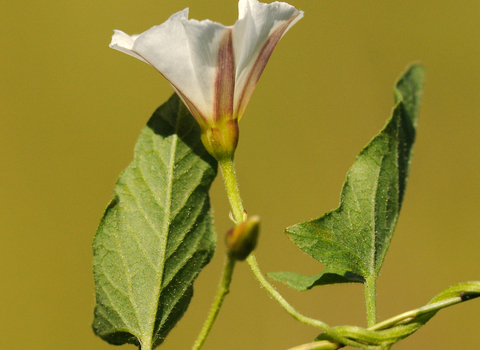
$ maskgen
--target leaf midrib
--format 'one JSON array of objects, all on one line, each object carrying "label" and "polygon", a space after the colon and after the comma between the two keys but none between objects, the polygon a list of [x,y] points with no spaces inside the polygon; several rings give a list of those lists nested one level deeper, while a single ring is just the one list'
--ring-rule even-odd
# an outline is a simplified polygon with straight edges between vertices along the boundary
[{"label": "leaf midrib", "polygon": [[[376,236],[377,228],[376,215],[377,201],[376,201],[378,190],[380,176],[381,170],[381,165],[378,170],[375,175],[375,186],[373,190],[374,201],[373,206],[373,210],[372,215],[373,225],[368,225],[371,233],[371,245],[372,249],[369,255],[369,261],[367,262],[366,271],[370,276],[364,276],[365,278],[373,276],[376,278],[375,254],[376,256]],[[373,157],[369,156],[371,159],[380,165],[382,164],[385,158],[383,153],[378,162]],[[357,191],[354,190],[355,202],[359,204]],[[368,222],[365,216],[363,211],[359,209],[366,223]],[[389,142],[388,137],[385,141]]]},{"label": "leaf midrib", "polygon": [[[388,244],[384,244],[381,252],[377,247],[377,240],[375,240],[375,246],[373,259],[374,259],[373,265],[374,269],[373,272],[377,277],[380,272],[381,267],[387,251],[393,236],[393,231],[395,228],[399,216],[401,203],[397,201],[397,206],[396,210],[393,214],[393,223],[390,227],[390,230],[385,232],[385,237],[388,237]],[[401,174],[399,167],[399,147],[401,142],[400,137],[401,121],[399,116],[397,119],[393,118],[391,122],[396,121],[395,133],[389,133],[390,137],[385,138],[387,143],[388,141],[389,150],[391,145],[392,140],[391,136],[394,134],[396,142],[394,142],[394,156],[395,162],[394,162],[397,178],[396,186],[394,185],[397,195],[397,200],[400,201],[400,186],[399,186]],[[388,218],[391,213],[386,210],[384,222],[388,223]],[[400,101],[392,112],[395,116],[395,112],[398,107],[404,101]],[[389,193],[391,183],[390,182],[385,190],[385,192]],[[386,155],[382,155],[382,164],[386,156]],[[375,219],[375,232],[376,230],[377,222]],[[375,202],[375,207],[378,205]],[[377,185],[378,187],[378,180]]]},{"label": "leaf midrib", "polygon": [[[124,267],[127,272],[126,276],[127,280],[128,290],[129,293],[128,298],[132,304],[132,306],[138,321],[139,330],[141,330],[140,318],[138,306],[134,299],[132,298],[133,292],[133,287],[131,277],[131,272],[128,265],[118,232],[119,231],[113,231],[112,234],[117,244],[118,248],[118,252],[117,252],[120,256]],[[110,295],[106,289],[102,285],[102,288],[105,294],[110,301],[113,308],[117,313],[120,317],[126,326],[134,330],[134,327],[124,318],[124,314],[114,306],[115,302]],[[116,209],[115,214],[115,220],[118,220],[118,212]],[[104,270],[103,274],[108,278],[106,273]],[[102,265],[102,271],[103,269],[103,263]]]},{"label": "leaf midrib", "polygon": [[[377,229],[377,222],[376,218],[377,214],[377,197],[380,178],[381,170],[381,166],[386,155],[382,155],[379,162],[380,166],[378,171],[375,177],[376,181],[375,182],[374,196],[373,215],[373,221],[372,244],[372,248],[370,254],[370,260],[368,268],[369,276],[365,276],[366,278],[371,277],[377,278],[375,262],[377,237],[376,235]],[[388,143],[388,137],[387,140]]]},{"label": "leaf midrib", "polygon": [[[149,316],[149,321],[150,323],[147,328],[148,332],[143,336],[148,337],[148,343],[151,344],[153,338],[156,315],[158,308],[157,304],[160,299],[160,293],[161,295],[165,261],[166,261],[165,256],[167,245],[167,241],[165,232],[167,232],[170,225],[171,203],[173,188],[173,179],[174,167],[178,137],[177,133],[172,134],[172,141],[170,149],[170,156],[169,163],[167,167],[168,171],[167,181],[167,189],[165,199],[165,219],[163,222],[163,226],[160,232],[164,234],[160,238],[160,252],[161,256],[159,260],[159,268],[152,300],[152,304],[150,308],[151,312]],[[157,150],[155,138],[153,144]],[[163,159],[159,154],[160,158]]]}]

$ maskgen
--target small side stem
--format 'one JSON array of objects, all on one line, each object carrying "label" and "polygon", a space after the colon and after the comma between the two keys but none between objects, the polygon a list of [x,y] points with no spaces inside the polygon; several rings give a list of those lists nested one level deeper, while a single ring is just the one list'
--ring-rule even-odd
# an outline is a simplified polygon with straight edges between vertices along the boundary
[{"label": "small side stem", "polygon": [[213,303],[211,307],[207,318],[205,321],[201,331],[194,344],[191,350],[199,350],[203,345],[212,327],[219,312],[225,297],[229,292],[229,285],[230,285],[236,260],[231,258],[228,254],[226,254],[224,268],[222,274],[221,280]]},{"label": "small side stem", "polygon": [[367,324],[369,328],[375,325],[377,321],[376,304],[376,277],[367,277],[365,283],[365,296],[367,315]]},{"label": "small side stem", "polygon": [[240,194],[235,172],[235,167],[233,159],[228,158],[221,160],[220,159],[219,164],[222,171],[224,182],[227,194],[234,218],[237,225],[244,221],[244,210]]},{"label": "small side stem", "polygon": [[[294,309],[275,289],[265,278],[261,272],[255,257],[252,252],[246,260],[258,281],[270,294],[275,299],[279,302],[284,309],[296,319],[301,322],[324,330],[333,340],[342,344],[360,347],[363,348],[363,345],[339,335],[331,328],[326,324],[320,321],[304,316]],[[235,172],[235,167],[233,158],[228,158],[218,161],[222,172],[225,186],[227,194],[232,210],[236,225],[238,225],[245,221],[244,210],[239,190]],[[199,347],[194,347],[193,350],[198,350],[201,346]],[[209,328],[206,332],[208,335]],[[214,318],[211,323],[213,324]]]},{"label": "small side stem", "polygon": [[297,311],[286,301],[280,293],[276,291],[274,287],[267,281],[263,275],[260,270],[256,259],[253,253],[246,259],[250,267],[256,278],[259,282],[265,289],[275,300],[279,302],[282,307],[291,315],[296,319],[301,322],[324,330],[330,328],[330,327],[322,322],[305,316],[301,314]]},{"label": "small side stem", "polygon": [[254,254],[252,252],[246,260],[256,278],[265,289],[289,314],[302,323],[324,330],[333,340],[339,343],[352,346],[359,346],[357,342],[350,340],[339,335],[329,326],[321,321],[307,317],[300,313],[284,299],[282,295],[267,281],[261,272]]}]

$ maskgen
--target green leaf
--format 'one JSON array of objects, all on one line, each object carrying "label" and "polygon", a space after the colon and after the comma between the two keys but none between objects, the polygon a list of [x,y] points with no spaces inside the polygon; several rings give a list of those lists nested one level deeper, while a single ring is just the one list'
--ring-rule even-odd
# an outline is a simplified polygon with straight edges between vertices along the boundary
[{"label": "green leaf", "polygon": [[445,300],[450,298],[459,297],[464,301],[470,300],[475,298],[480,297],[480,281],[473,281],[467,282],[457,284],[449,287],[437,295],[429,301],[427,305],[434,304]]},{"label": "green leaf", "polygon": [[312,276],[307,276],[292,272],[273,272],[266,274],[271,278],[275,280],[286,284],[297,291],[305,291],[317,286],[342,283],[363,283],[364,279],[362,276],[346,271],[333,268],[326,268],[320,274]]},{"label": "green leaf", "polygon": [[149,350],[159,345],[181,317],[187,308],[193,293],[192,283],[200,271],[210,260],[215,250],[216,236],[212,222],[208,192],[217,171],[217,163],[206,151],[201,142],[198,124],[180,101],[177,95],[173,95],[166,103],[157,109],[141,133],[135,148],[134,160],[121,174],[116,184],[113,199],[106,209],[93,242],[96,298],[95,316],[93,326],[95,333],[111,344],[131,343],[141,346],[141,350]]},{"label": "green leaf", "polygon": [[314,220],[298,224],[286,229],[286,233],[297,246],[317,260],[329,267],[352,272],[365,277],[376,278],[379,272],[392,237],[399,214],[404,195],[409,169],[412,147],[414,142],[424,71],[421,65],[412,65],[396,84],[395,92],[396,104],[391,118],[381,132],[361,151],[354,164],[347,174],[346,182],[343,186],[340,204],[338,208]]}]

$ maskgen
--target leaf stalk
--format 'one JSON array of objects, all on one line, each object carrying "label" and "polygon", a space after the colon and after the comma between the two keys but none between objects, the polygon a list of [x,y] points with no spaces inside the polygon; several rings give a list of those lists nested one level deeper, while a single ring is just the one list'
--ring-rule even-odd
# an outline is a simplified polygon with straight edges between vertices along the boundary
[{"label": "leaf stalk", "polygon": [[366,304],[367,324],[369,328],[375,325],[377,320],[376,305],[376,276],[370,276],[365,279],[365,298]]}]

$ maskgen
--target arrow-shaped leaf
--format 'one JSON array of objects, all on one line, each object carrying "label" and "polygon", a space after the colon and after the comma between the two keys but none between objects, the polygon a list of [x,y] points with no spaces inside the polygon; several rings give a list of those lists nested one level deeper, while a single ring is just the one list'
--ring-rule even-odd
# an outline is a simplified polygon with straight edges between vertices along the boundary
[{"label": "arrow-shaped leaf", "polygon": [[150,350],[160,344],[188,307],[193,291],[192,283],[202,268],[211,260],[216,244],[216,236],[212,223],[208,191],[216,173],[217,163],[205,150],[200,140],[199,127],[177,96],[173,96],[157,110],[141,133],[135,149],[134,160],[119,177],[114,190],[114,198],[105,211],[93,243],[94,257],[94,271],[96,290],[96,304],[93,326],[95,333],[112,344],[132,343],[141,346],[141,350]]},{"label": "arrow-shaped leaf", "polygon": [[343,187],[339,207],[319,218],[287,228],[286,233],[298,247],[328,267],[352,272],[367,278],[376,278],[379,272],[392,237],[399,214],[405,190],[409,169],[411,152],[415,137],[421,91],[424,73],[423,67],[419,65],[412,65],[396,84],[395,93],[396,104],[391,118],[383,129],[360,153],[351,169],[348,171],[346,181]]}]

